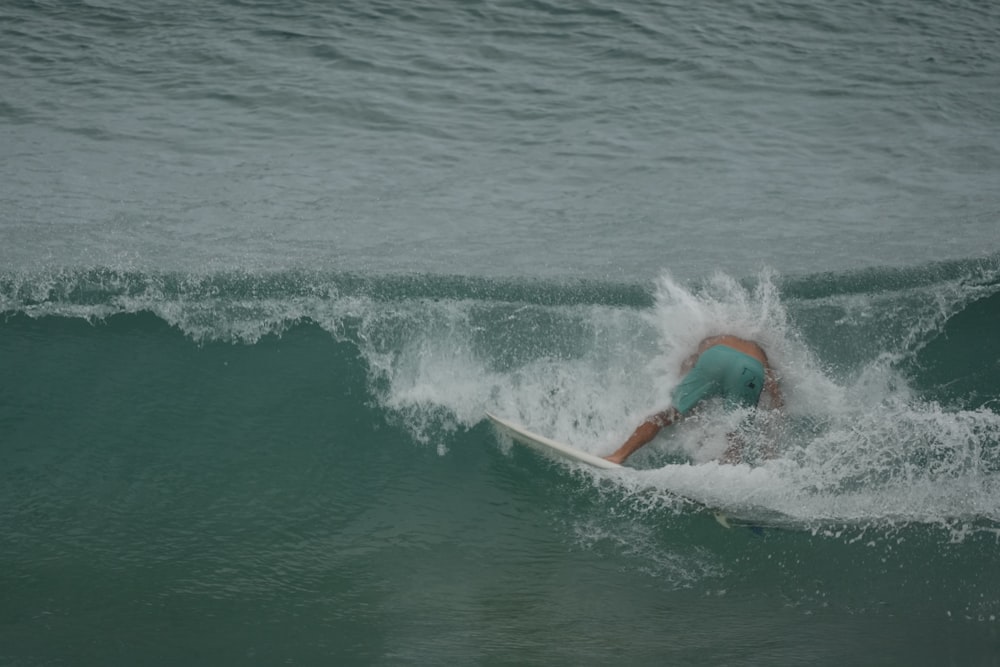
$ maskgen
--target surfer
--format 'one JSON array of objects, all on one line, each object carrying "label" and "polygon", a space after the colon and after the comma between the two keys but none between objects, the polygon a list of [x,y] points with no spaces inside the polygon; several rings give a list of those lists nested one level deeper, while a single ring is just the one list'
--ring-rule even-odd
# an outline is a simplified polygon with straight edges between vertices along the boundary
[{"label": "surfer", "polygon": [[[720,335],[706,338],[700,342],[697,351],[682,362],[681,371],[684,377],[672,394],[672,405],[646,419],[617,451],[603,458],[612,462],[622,464],[633,453],[652,440],[663,428],[678,422],[705,398],[721,396],[731,405],[753,407],[757,405],[762,391],[766,390],[770,398],[770,409],[777,409],[783,406],[783,399],[773,368],[769,365],[766,353],[758,343],[731,335]],[[730,444],[721,458],[722,463],[736,463],[741,460],[743,443],[737,435],[729,434]]]}]

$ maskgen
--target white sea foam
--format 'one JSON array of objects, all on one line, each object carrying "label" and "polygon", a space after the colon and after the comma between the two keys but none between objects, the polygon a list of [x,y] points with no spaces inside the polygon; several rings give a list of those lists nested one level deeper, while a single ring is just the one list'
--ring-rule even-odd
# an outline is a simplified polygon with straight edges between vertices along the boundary
[{"label": "white sea foam", "polygon": [[[720,465],[711,461],[726,448],[726,434],[740,428],[746,414],[710,410],[668,431],[632,460],[635,466],[656,468],[623,476],[620,484],[637,492],[679,493],[711,505],[781,515],[800,524],[970,520],[1000,521],[1000,462],[995,452],[1000,435],[1000,416],[986,408],[975,411],[950,410],[917,397],[898,366],[931,327],[938,328],[954,308],[941,300],[910,316],[907,327],[850,370],[832,370],[798,333],[771,272],[762,272],[749,287],[721,273],[701,287],[689,287],[664,275],[657,284],[653,308],[617,308],[594,305],[547,307],[547,316],[559,321],[539,336],[575,336],[570,352],[555,356],[533,350],[531,325],[525,324],[511,340],[525,347],[517,363],[500,363],[505,351],[483,345],[469,314],[473,304],[453,301],[422,304],[421,322],[389,359],[367,351],[386,407],[402,414],[420,440],[432,441],[446,431],[477,424],[486,410],[495,411],[536,431],[599,455],[612,451],[646,415],[667,405],[680,362],[706,335],[730,332],[762,342],[781,377],[787,402],[780,421],[760,421],[745,434],[749,447],[775,441],[782,456],[759,467]],[[512,309],[508,318],[529,320],[535,305]],[[679,456],[700,465],[677,464]]]}]

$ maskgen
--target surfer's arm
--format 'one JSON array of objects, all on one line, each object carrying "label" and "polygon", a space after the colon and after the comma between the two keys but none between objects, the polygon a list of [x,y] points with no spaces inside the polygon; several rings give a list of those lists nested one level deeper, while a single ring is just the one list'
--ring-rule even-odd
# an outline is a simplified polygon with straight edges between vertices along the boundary
[{"label": "surfer's arm", "polygon": [[[767,366],[766,371],[764,390],[768,393],[771,410],[777,411],[784,407],[784,399],[777,376],[773,368]],[[776,427],[776,420],[772,417],[766,421],[766,431],[767,437],[761,453],[764,459],[772,459],[777,457],[776,442],[777,438]],[[778,411],[774,416],[780,419],[784,415]]]},{"label": "surfer's arm", "polygon": [[765,370],[765,380],[764,389],[768,394],[770,401],[770,408],[776,410],[784,407],[784,401],[777,377],[772,367],[768,366]]},{"label": "surfer's arm", "polygon": [[[777,410],[783,407],[784,403],[778,380],[772,367],[766,364],[764,390],[768,395],[768,407],[772,410]],[[720,462],[726,464],[737,464],[743,462],[743,452],[745,445],[743,437],[737,432],[727,433],[728,447],[720,458]],[[774,458],[778,455],[775,446],[773,433],[769,433],[767,441],[760,451],[760,457],[765,460]],[[771,419],[768,423],[773,429],[774,423]]]},{"label": "surfer's arm", "polygon": [[655,438],[661,429],[674,423],[680,419],[681,415],[672,406],[648,418],[638,426],[631,436],[613,453],[603,458],[615,463],[622,464],[632,454]]}]

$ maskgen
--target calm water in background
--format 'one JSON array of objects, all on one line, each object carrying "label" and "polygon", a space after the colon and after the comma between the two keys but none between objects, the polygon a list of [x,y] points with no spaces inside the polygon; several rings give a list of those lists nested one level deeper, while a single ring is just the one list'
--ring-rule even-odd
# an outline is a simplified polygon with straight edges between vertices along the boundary
[{"label": "calm water in background", "polygon": [[[0,661],[15,664],[600,664],[623,661],[639,664],[996,664],[1000,659],[1000,381],[1000,10],[991,3],[681,3],[13,2],[0,6],[0,557]],[[726,328],[763,340],[786,378],[790,413],[776,434],[785,457],[758,469],[710,463],[734,417],[713,413],[664,437],[635,459],[635,471],[610,478],[551,463],[498,438],[481,418],[488,408],[598,454],[609,450],[668,395],[679,357],[703,335]],[[677,493],[782,527],[727,531]]]},{"label": "calm water in background", "polygon": [[997,249],[999,12],[991,3],[851,2],[824,9],[808,3],[459,3],[163,3],[11,2],[4,5],[2,71],[6,90],[2,113],[4,260],[22,267],[132,263],[146,268],[294,267],[471,274],[653,277],[665,268],[697,276],[717,267],[742,276],[763,261],[786,273],[963,258]]}]

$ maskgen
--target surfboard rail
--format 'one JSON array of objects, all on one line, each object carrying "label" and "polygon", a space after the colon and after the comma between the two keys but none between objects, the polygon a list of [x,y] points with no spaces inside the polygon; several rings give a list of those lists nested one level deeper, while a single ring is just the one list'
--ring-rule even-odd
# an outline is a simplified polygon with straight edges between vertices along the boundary
[{"label": "surfboard rail", "polygon": [[587,464],[600,469],[618,469],[623,467],[618,464],[552,439],[533,433],[520,425],[497,416],[489,412],[485,412],[488,419],[503,432],[515,439],[539,451],[570,460]]},{"label": "surfboard rail", "polygon": [[[490,412],[486,412],[486,416],[498,431],[544,454],[571,461],[586,464],[596,468],[607,470],[624,469],[621,465],[575,448],[569,445],[532,432],[519,424],[500,417]],[[728,513],[682,494],[674,492],[674,495],[709,511],[720,525],[728,529],[738,525],[747,527],[756,532],[761,531],[760,524],[752,520],[744,520],[732,517]]]}]

